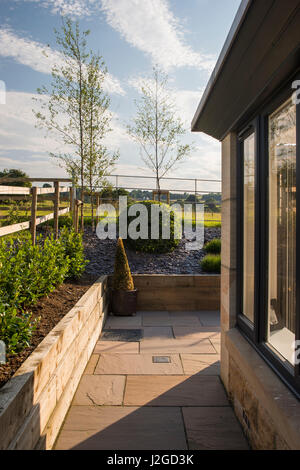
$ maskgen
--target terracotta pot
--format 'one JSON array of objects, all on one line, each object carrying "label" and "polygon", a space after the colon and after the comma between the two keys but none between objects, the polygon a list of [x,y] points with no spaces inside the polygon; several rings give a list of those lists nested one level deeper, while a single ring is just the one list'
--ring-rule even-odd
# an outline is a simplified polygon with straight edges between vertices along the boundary
[{"label": "terracotta pot", "polygon": [[119,316],[131,316],[135,314],[137,309],[137,291],[136,289],[132,291],[112,290],[111,298],[112,314]]}]

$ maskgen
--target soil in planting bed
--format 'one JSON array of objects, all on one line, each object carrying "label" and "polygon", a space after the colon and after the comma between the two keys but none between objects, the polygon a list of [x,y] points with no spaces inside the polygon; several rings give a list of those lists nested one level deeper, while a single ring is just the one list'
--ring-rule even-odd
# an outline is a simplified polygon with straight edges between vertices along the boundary
[{"label": "soil in planting bed", "polygon": [[33,318],[40,318],[37,328],[32,337],[30,346],[17,355],[8,355],[6,364],[0,366],[0,388],[8,381],[27,358],[46,336],[72,308],[95,281],[98,277],[87,275],[77,281],[71,282],[66,282],[60,286],[52,293],[47,297],[41,298],[36,305],[27,309],[33,313]]}]

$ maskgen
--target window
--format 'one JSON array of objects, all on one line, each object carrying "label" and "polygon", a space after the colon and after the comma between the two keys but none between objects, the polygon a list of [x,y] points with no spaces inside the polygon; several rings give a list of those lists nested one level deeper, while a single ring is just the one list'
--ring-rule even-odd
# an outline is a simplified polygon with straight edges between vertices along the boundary
[{"label": "window", "polygon": [[300,136],[300,110],[291,97],[291,86],[284,90],[260,112],[251,124],[239,133],[238,144],[238,163],[237,186],[238,191],[237,234],[238,239],[237,262],[237,323],[242,332],[270,365],[300,399],[300,365],[295,363],[295,341],[300,340],[300,285],[297,292],[297,286],[300,281],[300,248],[297,249],[297,235],[300,229],[300,212],[296,210],[300,196],[296,189],[300,183],[298,140]]},{"label": "window", "polygon": [[268,283],[268,343],[290,363],[294,362],[293,346],[295,339],[296,311],[296,105],[290,100],[276,110],[269,118],[269,212]]},{"label": "window", "polygon": [[244,235],[243,240],[243,305],[242,314],[246,317],[253,323],[254,319],[254,252],[255,230],[255,134],[251,133],[243,142],[243,161],[244,165],[243,184],[243,231]]}]

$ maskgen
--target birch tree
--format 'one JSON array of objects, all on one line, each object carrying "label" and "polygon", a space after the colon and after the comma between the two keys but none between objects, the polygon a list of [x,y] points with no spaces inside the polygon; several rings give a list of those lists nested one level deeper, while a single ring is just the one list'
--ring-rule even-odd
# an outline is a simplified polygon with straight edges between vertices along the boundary
[{"label": "birch tree", "polygon": [[127,127],[127,131],[134,141],[139,145],[141,157],[146,166],[154,173],[158,192],[158,198],[160,201],[161,180],[174,166],[188,156],[192,149],[190,145],[182,143],[182,137],[186,133],[182,120],[177,116],[175,103],[168,88],[168,78],[166,74],[155,66],[151,79],[142,80],[139,90],[141,96],[140,99],[135,101],[136,107],[136,115],[133,120]]},{"label": "birch tree", "polygon": [[92,225],[92,229],[95,230],[94,219],[94,201],[93,194],[97,188],[104,188],[108,185],[107,176],[109,176],[119,155],[118,151],[110,153],[104,143],[105,136],[112,130],[110,126],[112,117],[109,111],[110,101],[108,94],[103,92],[103,83],[107,70],[103,61],[100,56],[93,56],[89,64],[86,89],[86,97],[85,101],[87,118],[85,124],[85,132],[87,136],[88,146],[84,164],[84,178],[86,185],[89,189],[91,197]]},{"label": "birch tree", "polygon": [[[84,202],[84,191],[87,186],[91,189],[94,185],[96,174],[98,179],[108,172],[110,164],[115,160],[117,153],[110,158],[107,150],[103,144],[104,135],[111,130],[109,124],[111,116],[108,110],[110,102],[108,97],[103,90],[103,84],[107,71],[102,57],[87,49],[87,38],[91,31],[80,31],[78,22],[73,23],[71,19],[67,18],[62,20],[62,31],[55,30],[55,36],[61,58],[57,64],[52,67],[52,79],[50,87],[43,87],[37,90],[41,97],[39,101],[41,111],[33,111],[37,119],[37,126],[46,129],[54,134],[63,145],[65,152],[50,153],[67,172],[71,176],[75,178],[81,189],[81,198]],[[81,226],[83,230],[84,221],[83,206],[81,206]]]}]

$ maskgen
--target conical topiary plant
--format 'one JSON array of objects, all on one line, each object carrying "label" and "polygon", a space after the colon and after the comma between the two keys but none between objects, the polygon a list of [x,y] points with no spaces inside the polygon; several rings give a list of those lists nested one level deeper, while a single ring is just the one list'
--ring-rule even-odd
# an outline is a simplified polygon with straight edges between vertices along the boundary
[{"label": "conical topiary plant", "polygon": [[129,265],[122,238],[118,238],[117,247],[116,251],[114,271],[113,278],[113,289],[119,291],[119,290],[124,291],[134,291],[134,284]]}]

